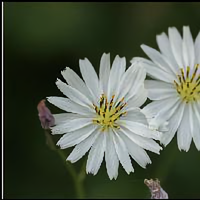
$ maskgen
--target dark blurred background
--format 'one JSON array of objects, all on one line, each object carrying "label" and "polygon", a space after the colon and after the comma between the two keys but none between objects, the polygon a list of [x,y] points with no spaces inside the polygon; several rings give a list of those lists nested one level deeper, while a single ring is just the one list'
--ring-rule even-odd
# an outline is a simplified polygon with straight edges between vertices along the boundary
[{"label": "dark blurred background", "polygon": [[[41,99],[51,96],[63,96],[54,83],[58,77],[62,79],[60,72],[67,66],[73,69],[80,75],[78,62],[86,56],[92,63],[98,72],[101,54],[110,52],[112,61],[116,54],[126,57],[128,66],[130,59],[134,56],[141,56],[146,57],[139,45],[143,43],[157,49],[156,34],[167,32],[169,26],[176,26],[182,35],[182,25],[189,25],[195,38],[200,30],[200,3],[96,3],[72,3],[68,2],[62,3],[29,3],[5,2],[4,7],[4,198],[75,198],[75,192],[71,176],[66,170],[63,162],[55,151],[50,150],[46,144],[45,135],[38,118],[37,105]],[[176,136],[171,143],[162,151],[160,156],[149,152],[152,162],[146,169],[141,168],[136,162],[132,161],[136,173],[127,175],[120,165],[118,180],[109,181],[104,162],[96,176],[87,175],[84,185],[87,198],[150,198],[149,190],[144,183],[144,179],[157,178],[161,181],[161,185],[168,193],[170,198],[200,198],[200,153],[192,143],[189,152],[179,152],[177,144]],[[62,111],[47,103],[53,113],[61,113]],[[84,159],[82,159],[73,165],[78,171]],[[70,148],[65,151],[66,158],[74,148]]]}]

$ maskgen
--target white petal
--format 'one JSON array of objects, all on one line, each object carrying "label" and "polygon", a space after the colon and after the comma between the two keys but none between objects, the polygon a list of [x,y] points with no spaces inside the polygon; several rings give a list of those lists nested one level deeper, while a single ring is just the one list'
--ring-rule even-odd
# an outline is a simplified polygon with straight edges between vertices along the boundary
[{"label": "white petal", "polygon": [[103,160],[105,148],[106,146],[106,137],[104,133],[101,133],[96,140],[94,144],[93,144],[88,156],[87,164],[86,165],[86,172],[89,173],[93,173],[91,174],[96,175],[100,167]]},{"label": "white petal", "polygon": [[194,67],[195,55],[194,48],[194,44],[193,39],[191,34],[190,29],[188,26],[184,26],[183,29],[183,59],[185,68],[185,70],[187,66],[190,66],[192,68]]},{"label": "white petal", "polygon": [[110,128],[108,133],[104,133],[106,136],[106,144],[105,157],[107,172],[110,179],[111,181],[114,177],[115,181],[118,175],[119,159],[118,159],[114,144],[113,139],[113,133],[111,129]]},{"label": "white petal", "polygon": [[65,79],[68,84],[72,87],[76,89],[87,97],[92,101],[92,97],[90,92],[83,81],[73,70],[68,67],[66,67],[66,69],[61,72],[61,73]]},{"label": "white petal", "polygon": [[172,97],[174,97],[178,96],[178,94],[175,88],[175,86],[169,83],[166,83],[162,81],[146,80],[145,81],[145,87],[148,91],[148,97],[152,100],[160,100]]},{"label": "white petal", "polygon": [[126,62],[125,57],[121,58],[117,55],[114,60],[112,66],[110,73],[108,84],[108,101],[110,101],[111,97],[115,94],[119,86],[120,81],[122,76],[125,71]]},{"label": "white petal", "polygon": [[156,50],[146,45],[141,45],[141,47],[143,50],[159,68],[168,73],[172,74],[176,74],[176,70],[169,65],[166,58]]},{"label": "white petal", "polygon": [[99,91],[100,93],[99,88],[99,82],[98,77],[94,69],[94,68],[90,62],[86,57],[84,60],[81,60],[80,58],[79,62],[80,70],[83,78],[89,90],[90,90],[94,97],[94,101],[98,99],[100,96]]},{"label": "white petal", "polygon": [[127,111],[127,115],[122,118],[125,120],[132,121],[140,123],[147,125],[148,125],[148,123],[146,117],[141,111],[141,109],[137,108],[133,108],[131,109],[125,111]]},{"label": "white petal", "polygon": [[161,34],[156,36],[157,43],[159,47],[160,50],[165,57],[166,55],[166,57],[168,60],[170,64],[170,66],[174,68],[173,72],[174,71],[178,71],[179,69],[179,67],[176,61],[172,52],[171,46],[168,38],[166,34],[167,33],[163,33]]},{"label": "white petal", "polygon": [[122,139],[115,130],[113,130],[114,132],[113,136],[115,148],[119,159],[121,164],[122,164],[123,167],[128,174],[131,172],[134,172],[134,170],[132,166],[131,159],[130,159],[128,151],[123,140]]},{"label": "white petal", "polygon": [[168,145],[174,136],[179,126],[183,116],[185,105],[186,104],[181,103],[180,105],[169,120],[169,122],[168,126],[169,130],[162,135],[160,142],[166,146]]},{"label": "white petal", "polygon": [[199,31],[197,38],[196,36],[195,45],[195,62],[196,64],[200,64],[200,33]]},{"label": "white petal", "polygon": [[65,111],[70,112],[77,113],[83,115],[87,115],[91,116],[91,115],[95,114],[95,113],[94,109],[83,106],[80,105],[67,98],[59,97],[47,97],[47,99],[48,101],[56,106],[61,109]]},{"label": "white petal", "polygon": [[141,89],[141,87],[145,87],[142,85],[144,85],[144,81],[146,77],[146,71],[144,67],[140,64],[133,64],[133,69],[135,68],[134,72],[132,76],[133,82],[131,83],[131,87],[129,91],[125,97],[126,102],[127,101],[135,95],[137,95],[137,94]]},{"label": "white petal", "polygon": [[180,125],[178,129],[177,135],[178,145],[179,150],[183,150],[187,152],[189,150],[192,139],[191,127],[189,117],[189,107],[190,106],[186,105],[184,111],[184,112]]},{"label": "white petal", "polygon": [[194,104],[192,106],[192,113],[193,115],[191,121],[193,121],[193,128],[194,126],[192,134],[194,143],[195,143],[196,148],[200,151],[200,108],[198,108],[198,105]]},{"label": "white petal", "polygon": [[172,51],[177,63],[178,63],[179,67],[183,67],[182,49],[182,39],[180,34],[176,28],[174,27],[172,27],[168,29],[169,40],[170,42]]},{"label": "white petal", "polygon": [[149,124],[149,128],[152,130],[156,130],[161,132],[165,132],[168,131],[168,121],[166,121],[166,120],[159,117],[154,117],[149,119],[148,120]]},{"label": "white petal", "polygon": [[[127,101],[127,108],[134,107],[139,107],[143,105],[147,99],[148,92],[144,87],[144,85],[141,85],[137,93],[131,98]],[[125,100],[126,102],[126,97]]]},{"label": "white petal", "polygon": [[89,107],[89,105],[92,105],[92,102],[84,95],[74,88],[73,88],[70,86],[62,82],[61,80],[57,79],[56,84],[57,86],[63,94],[70,98],[74,102],[86,107]]},{"label": "white petal", "polygon": [[160,154],[159,151],[162,150],[162,146],[161,148],[153,139],[145,138],[141,136],[135,134],[127,129],[123,127],[122,128],[121,126],[119,131],[121,131],[123,135],[124,134],[131,140],[139,146],[147,150],[151,151],[155,153]]},{"label": "white petal", "polygon": [[68,132],[74,131],[88,125],[94,123],[92,122],[93,118],[77,118],[79,119],[74,119],[66,121],[66,122],[59,125],[55,126],[51,128],[52,132],[52,134],[62,134]]},{"label": "white petal", "polygon": [[[159,126],[164,123],[164,122],[169,120],[176,110],[180,104],[181,103],[179,98],[177,98],[174,102],[170,102],[166,104],[163,108],[160,108],[160,112],[159,110],[154,117],[154,119],[157,123],[158,127]],[[158,124],[159,123],[161,124]]]},{"label": "white petal", "polygon": [[[137,74],[138,68],[139,67],[135,66],[132,64],[123,75],[120,82],[119,90],[117,92],[119,93],[116,93],[115,98],[117,98],[116,100],[116,104],[124,97],[125,97],[132,87],[134,87],[133,81],[134,82],[135,80],[135,75]],[[146,77],[146,73],[145,71],[145,75]]]},{"label": "white petal", "polygon": [[71,153],[68,157],[67,160],[71,161],[73,163],[77,161],[83,157],[93,144],[96,139],[101,133],[100,131],[94,131],[91,135],[81,142],[82,143],[77,144]]},{"label": "white petal", "polygon": [[63,123],[67,121],[68,120],[76,119],[81,116],[73,113],[63,113],[61,114],[53,114],[53,116],[55,120],[55,125]]},{"label": "white petal", "polygon": [[151,164],[151,161],[148,155],[145,150],[140,147],[129,139],[127,136],[122,133],[123,134],[120,134],[121,132],[119,133],[122,138],[125,143],[129,153],[131,156],[141,167],[146,168],[147,163],[148,164]]},{"label": "white petal", "polygon": [[97,126],[93,124],[91,125],[89,125],[74,131],[67,133],[63,136],[60,139],[57,143],[61,148],[62,149],[64,149],[75,145],[83,141],[84,140],[97,129]]},{"label": "white petal", "polygon": [[148,75],[151,77],[165,82],[172,83],[176,77],[176,76],[163,70],[164,69],[160,69],[157,65],[150,61],[146,59],[138,57],[134,57],[131,61],[133,63],[137,62],[139,64],[144,67]]},{"label": "white petal", "polygon": [[101,58],[100,63],[99,75],[100,83],[102,89],[104,94],[106,94],[107,97],[108,83],[110,72],[110,53],[106,54],[104,53]]},{"label": "white petal", "polygon": [[172,97],[174,98],[169,98],[161,100],[154,101],[150,103],[141,110],[143,111],[146,116],[151,118],[154,117],[167,106],[168,107],[164,110],[170,109],[168,108],[172,106],[180,99],[176,97]]},{"label": "white petal", "polygon": [[161,134],[160,132],[154,130],[150,130],[148,126],[137,122],[131,121],[126,121],[121,119],[117,121],[119,122],[117,123],[119,123],[121,127],[122,126],[128,129],[132,132],[143,137],[157,139],[155,140],[160,140]]}]

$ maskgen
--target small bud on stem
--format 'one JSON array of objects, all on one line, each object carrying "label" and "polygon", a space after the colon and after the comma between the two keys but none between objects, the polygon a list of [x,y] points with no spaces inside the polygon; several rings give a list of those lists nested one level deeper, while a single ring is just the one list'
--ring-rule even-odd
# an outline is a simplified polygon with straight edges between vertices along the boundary
[{"label": "small bud on stem", "polygon": [[151,199],[168,199],[168,194],[164,191],[160,185],[160,182],[157,178],[155,181],[152,179],[149,180],[145,179],[144,182],[150,190],[151,194]]},{"label": "small bud on stem", "polygon": [[37,107],[38,111],[39,118],[41,123],[42,128],[44,129],[48,129],[55,124],[55,120],[49,109],[47,108],[45,104],[45,100],[44,99],[40,101]]}]

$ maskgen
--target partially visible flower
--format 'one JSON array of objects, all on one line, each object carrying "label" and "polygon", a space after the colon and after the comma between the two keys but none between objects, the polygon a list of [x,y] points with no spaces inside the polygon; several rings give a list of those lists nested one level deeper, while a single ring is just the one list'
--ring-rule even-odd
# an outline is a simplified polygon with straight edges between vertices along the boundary
[{"label": "partially visible flower", "polygon": [[39,119],[40,119],[41,125],[43,129],[48,129],[55,124],[55,121],[53,116],[50,111],[46,106],[45,104],[45,100],[41,100],[38,104],[37,106]]},{"label": "partially visible flower", "polygon": [[183,39],[180,35],[176,28],[173,27],[168,29],[169,38],[165,33],[157,36],[157,42],[160,49],[161,53],[145,45],[141,45],[141,47],[146,54],[150,57],[152,61],[142,58],[133,58],[131,62],[136,63],[140,63],[140,65],[144,66],[148,75],[157,80],[145,80],[145,87],[148,91],[148,97],[154,101],[146,106],[143,110],[150,118],[155,118],[155,120],[167,121],[169,130],[163,134],[161,141],[165,146],[170,143],[177,130],[177,136],[178,146],[180,150],[188,151],[192,140],[193,139],[197,149],[200,150],[200,31],[194,43],[190,30],[188,26],[183,26]]},{"label": "partially visible flower", "polygon": [[164,191],[160,185],[160,182],[157,178],[155,181],[152,179],[149,180],[145,179],[144,182],[148,187],[150,189],[151,195],[151,199],[168,199],[168,194]]},{"label": "partially visible flower", "polygon": [[146,118],[139,108],[147,99],[147,92],[144,87],[144,80],[146,76],[145,70],[137,65],[133,65],[126,70],[126,59],[116,56],[110,70],[110,54],[103,53],[100,63],[99,79],[92,65],[87,58],[79,61],[80,69],[84,81],[72,70],[68,67],[61,72],[68,85],[58,79],[56,84],[62,93],[69,98],[57,97],[48,97],[48,101],[60,108],[68,113],[54,115],[56,126],[51,128],[53,134],[65,134],[60,139],[57,144],[63,149],[73,146],[75,147],[67,159],[73,163],[77,161],[81,158],[89,151],[86,168],[87,173],[97,174],[105,155],[106,166],[108,175],[110,179],[116,179],[118,175],[119,160],[127,174],[134,171],[131,161],[130,156],[142,167],[145,168],[147,164],[152,162],[144,149],[157,153],[162,149],[153,139],[159,140],[162,133],[148,129],[148,123]]}]

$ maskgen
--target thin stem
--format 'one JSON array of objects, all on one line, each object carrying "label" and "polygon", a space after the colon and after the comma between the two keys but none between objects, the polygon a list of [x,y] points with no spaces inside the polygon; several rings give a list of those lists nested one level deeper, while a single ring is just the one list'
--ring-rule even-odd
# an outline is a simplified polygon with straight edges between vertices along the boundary
[{"label": "thin stem", "polygon": [[77,178],[77,176],[76,172],[71,164],[67,161],[66,162],[66,158],[62,151],[59,149],[56,150],[59,155],[63,161],[67,170],[68,170],[72,177],[75,182]]},{"label": "thin stem", "polygon": [[75,170],[71,164],[70,162],[66,161],[66,157],[63,152],[62,150],[56,148],[56,146],[53,140],[51,135],[48,130],[45,130],[45,133],[48,146],[53,150],[55,150],[58,154],[64,163],[65,165],[65,167],[72,177],[75,186],[76,194],[78,199],[82,199],[85,198],[85,194],[83,186],[83,182],[85,178],[86,173],[85,172],[85,161],[83,167],[82,167],[80,172],[78,175]]},{"label": "thin stem", "polygon": [[72,165],[67,160],[66,162],[66,158],[62,151],[59,149],[57,149],[57,151],[59,155],[63,161],[67,170],[68,170],[72,177],[75,185],[76,194],[78,199],[83,199],[85,197],[83,185],[82,182],[83,184],[83,179],[80,179],[80,177],[76,172]]}]

